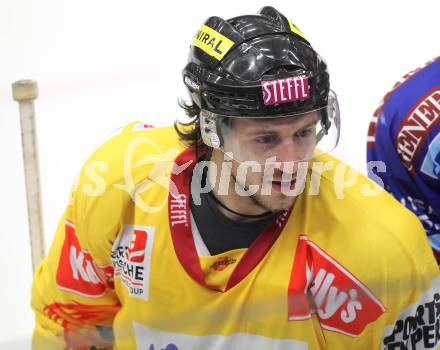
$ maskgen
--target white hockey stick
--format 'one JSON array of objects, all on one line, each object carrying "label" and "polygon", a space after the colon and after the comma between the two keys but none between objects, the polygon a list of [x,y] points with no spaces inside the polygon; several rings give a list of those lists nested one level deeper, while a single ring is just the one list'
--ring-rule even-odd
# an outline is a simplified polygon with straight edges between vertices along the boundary
[{"label": "white hockey stick", "polygon": [[13,98],[19,103],[22,140],[22,144],[25,178],[28,216],[33,271],[44,257],[44,239],[40,191],[39,166],[38,160],[37,143],[35,128],[35,122],[34,101],[38,96],[38,91],[37,82],[30,80],[20,80],[12,84]]}]

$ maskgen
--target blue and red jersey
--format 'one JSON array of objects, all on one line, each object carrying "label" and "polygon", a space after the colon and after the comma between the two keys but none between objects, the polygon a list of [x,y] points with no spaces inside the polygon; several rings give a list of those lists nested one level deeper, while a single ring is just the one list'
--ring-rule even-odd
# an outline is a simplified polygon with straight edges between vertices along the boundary
[{"label": "blue and red jersey", "polygon": [[405,75],[384,98],[380,106],[375,112],[369,127],[367,145],[368,175],[377,182],[381,182],[385,189],[394,195],[400,202],[417,215],[423,224],[438,261],[440,261],[440,56],[421,67]]}]

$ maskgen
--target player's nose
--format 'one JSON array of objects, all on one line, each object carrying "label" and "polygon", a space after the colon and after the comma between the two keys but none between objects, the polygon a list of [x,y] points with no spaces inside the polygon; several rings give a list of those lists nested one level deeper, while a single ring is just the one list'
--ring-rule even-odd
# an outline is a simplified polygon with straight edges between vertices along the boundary
[{"label": "player's nose", "polygon": [[276,157],[278,161],[274,165],[275,169],[291,174],[295,173],[297,169],[299,162],[303,160],[302,152],[298,148],[291,139],[288,139],[283,141],[283,142],[278,148]]}]

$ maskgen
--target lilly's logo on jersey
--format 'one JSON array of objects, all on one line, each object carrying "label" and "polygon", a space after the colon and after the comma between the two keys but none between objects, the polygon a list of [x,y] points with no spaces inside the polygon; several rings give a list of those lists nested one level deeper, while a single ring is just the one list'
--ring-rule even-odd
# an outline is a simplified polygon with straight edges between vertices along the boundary
[{"label": "lilly's logo on jersey", "polygon": [[340,264],[305,236],[300,236],[297,248],[294,264],[291,275],[288,293],[288,313],[290,321],[310,319],[312,313],[316,313],[320,320],[321,326],[325,329],[345,334],[353,337],[359,335],[369,323],[373,322],[385,312],[385,308],[369,289]]}]

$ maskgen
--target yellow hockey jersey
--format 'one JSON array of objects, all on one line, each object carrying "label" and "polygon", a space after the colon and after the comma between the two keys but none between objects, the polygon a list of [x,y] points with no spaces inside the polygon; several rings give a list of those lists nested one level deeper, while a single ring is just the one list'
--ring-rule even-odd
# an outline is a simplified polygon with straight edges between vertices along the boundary
[{"label": "yellow hockey jersey", "polygon": [[370,181],[330,156],[320,156],[320,167],[310,169],[305,187],[291,210],[283,212],[263,231],[249,248],[230,251],[214,256],[207,253],[189,209],[191,174],[196,163],[194,150],[180,145],[173,127],[153,129],[137,121],[125,127],[98,149],[86,163],[75,186],[49,252],[36,271],[32,293],[32,306],[37,314],[33,342],[34,349],[79,349],[212,350],[363,349],[435,349],[440,341],[440,283],[439,273],[425,234],[417,218]]}]

